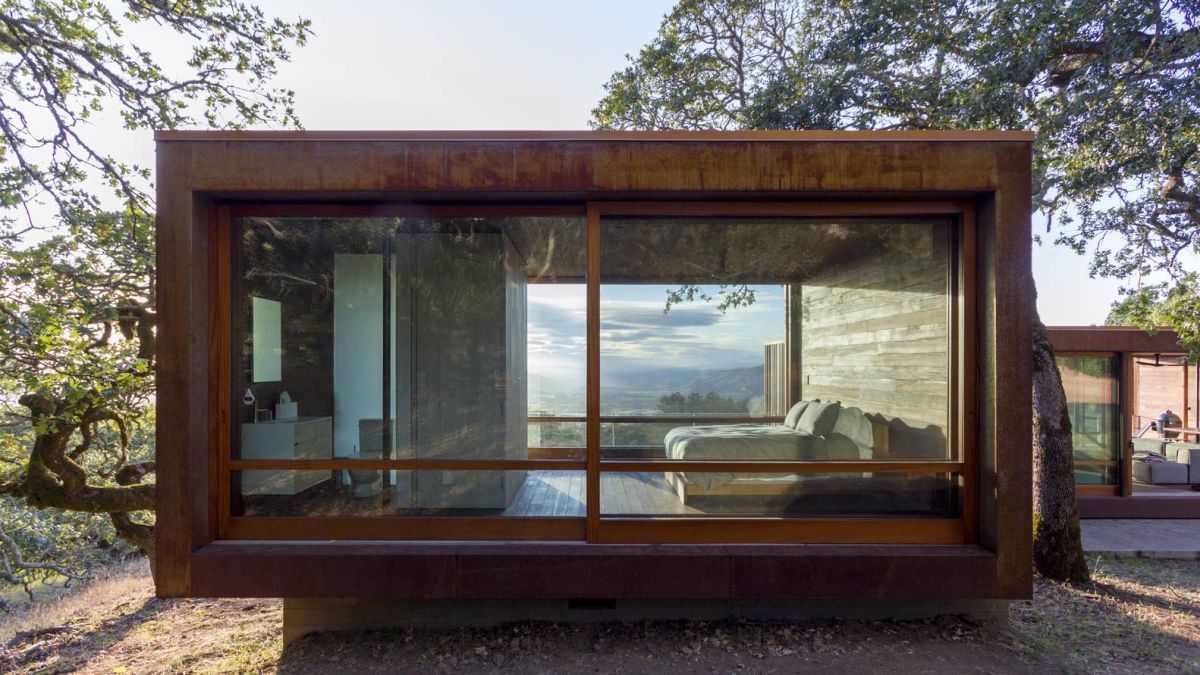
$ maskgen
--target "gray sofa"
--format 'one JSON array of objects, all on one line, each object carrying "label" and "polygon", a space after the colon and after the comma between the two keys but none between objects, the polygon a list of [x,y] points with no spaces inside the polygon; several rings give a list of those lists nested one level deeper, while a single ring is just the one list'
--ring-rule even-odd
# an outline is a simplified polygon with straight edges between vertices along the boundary
[{"label": "gray sofa", "polygon": [[1154,438],[1134,438],[1133,442],[1134,458],[1132,469],[1134,479],[1139,482],[1156,485],[1175,485],[1200,484],[1200,444],[1172,442]]},{"label": "gray sofa", "polygon": [[1164,449],[1166,441],[1160,438],[1150,438],[1141,437],[1132,439],[1132,447],[1134,453],[1147,452],[1152,452],[1165,456]]},{"label": "gray sofa", "polygon": [[1177,442],[1166,443],[1165,454],[1168,459],[1178,464],[1188,467],[1188,477],[1187,482],[1194,485],[1200,484],[1200,444]]}]

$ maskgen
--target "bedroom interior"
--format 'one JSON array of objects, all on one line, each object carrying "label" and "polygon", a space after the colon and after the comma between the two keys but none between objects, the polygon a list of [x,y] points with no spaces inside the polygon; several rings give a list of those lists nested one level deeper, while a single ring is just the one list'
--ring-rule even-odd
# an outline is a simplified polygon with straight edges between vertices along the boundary
[{"label": "bedroom interior", "polygon": [[[772,471],[771,462],[952,461],[949,403],[955,222],[952,218],[638,217],[603,217],[600,242],[600,421],[614,432],[600,443],[600,458],[627,465],[601,474],[600,514],[611,517],[872,514],[952,516],[962,511],[959,473]],[[531,286],[583,285],[588,277],[584,222],[582,217],[449,217],[417,214],[391,217],[233,217],[241,316],[236,388],[244,393],[233,457],[242,460],[346,460],[364,467],[343,470],[251,469],[234,472],[230,506],[234,516],[377,516],[390,515],[584,517],[587,472],[567,469],[402,470],[373,467],[389,460],[491,461],[583,458],[582,433],[570,447],[538,447],[544,425],[585,427],[586,415],[531,415],[529,333],[541,333],[529,301]],[[675,368],[704,368],[730,347],[732,334],[746,334],[759,361],[754,411],[691,410],[682,414],[631,405],[605,375],[641,352]],[[623,323],[621,311],[637,306],[642,324]],[[726,462],[730,468],[668,466],[698,462]],[[583,314],[581,292],[569,309]],[[587,342],[581,331],[568,339]]]}]

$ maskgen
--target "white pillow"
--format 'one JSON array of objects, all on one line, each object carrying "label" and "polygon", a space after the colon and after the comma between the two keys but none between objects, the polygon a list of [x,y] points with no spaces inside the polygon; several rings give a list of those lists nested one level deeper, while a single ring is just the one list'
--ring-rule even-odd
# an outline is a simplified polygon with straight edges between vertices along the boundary
[{"label": "white pillow", "polygon": [[855,407],[842,407],[834,427],[833,431],[849,438],[857,444],[869,448],[873,447],[874,439],[872,425],[861,410]]},{"label": "white pillow", "polygon": [[786,414],[783,425],[790,428],[795,429],[797,424],[805,409],[810,402],[802,400],[793,405]]},{"label": "white pillow", "polygon": [[827,436],[834,431],[834,427],[840,414],[841,404],[837,401],[828,402],[812,401],[804,410],[796,427],[797,431],[823,437]]}]

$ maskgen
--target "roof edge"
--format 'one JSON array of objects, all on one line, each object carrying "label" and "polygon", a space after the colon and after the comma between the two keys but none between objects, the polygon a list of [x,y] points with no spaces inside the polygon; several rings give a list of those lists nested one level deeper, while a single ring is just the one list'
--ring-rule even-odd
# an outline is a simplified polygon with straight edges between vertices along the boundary
[{"label": "roof edge", "polygon": [[1173,328],[1169,326],[1160,326],[1153,329],[1149,329],[1138,326],[1124,325],[1056,325],[1052,326],[1046,326],[1047,330],[1054,331],[1080,331],[1143,332],[1148,334],[1171,333],[1175,332]]},{"label": "roof edge", "polygon": [[274,141],[304,142],[355,141],[517,142],[522,141],[648,141],[659,142],[688,141],[725,142],[739,141],[794,142],[855,142],[878,141],[901,142],[1011,142],[1032,143],[1035,137],[1033,131],[1003,131],[987,130],[965,131],[825,131],[815,130],[793,131],[631,131],[597,130],[416,130],[397,131],[376,130],[155,130],[154,137],[155,142],[251,142]]}]

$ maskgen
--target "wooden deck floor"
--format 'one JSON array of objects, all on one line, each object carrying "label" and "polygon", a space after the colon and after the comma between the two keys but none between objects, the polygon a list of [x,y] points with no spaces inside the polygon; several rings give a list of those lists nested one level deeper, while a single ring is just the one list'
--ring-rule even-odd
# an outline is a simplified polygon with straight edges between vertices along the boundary
[{"label": "wooden deck floor", "polygon": [[[530,516],[581,517],[585,516],[585,473],[580,471],[531,471],[526,476],[512,503],[502,514],[508,516]],[[698,510],[685,506],[667,484],[661,473],[642,473],[601,474],[601,513],[606,514],[631,514],[676,515],[702,513]]]},{"label": "wooden deck floor", "polygon": [[1200,499],[1200,491],[1193,490],[1190,485],[1154,485],[1141,483],[1135,481],[1133,485],[1133,496],[1136,497],[1160,498],[1158,497],[1189,498]]}]

